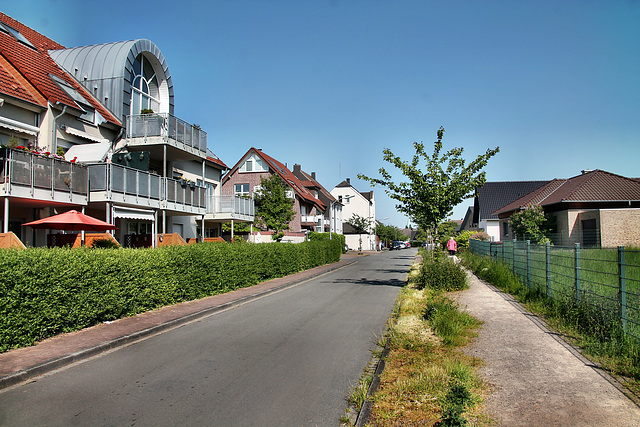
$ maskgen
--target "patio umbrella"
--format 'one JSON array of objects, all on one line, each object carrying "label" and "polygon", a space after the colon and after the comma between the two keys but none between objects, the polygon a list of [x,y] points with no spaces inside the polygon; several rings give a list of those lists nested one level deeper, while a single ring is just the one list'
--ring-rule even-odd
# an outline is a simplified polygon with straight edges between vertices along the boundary
[{"label": "patio umbrella", "polygon": [[82,231],[101,232],[118,228],[114,225],[84,214],[75,210],[70,211],[38,220],[22,224],[37,229],[52,229],[68,231]]}]

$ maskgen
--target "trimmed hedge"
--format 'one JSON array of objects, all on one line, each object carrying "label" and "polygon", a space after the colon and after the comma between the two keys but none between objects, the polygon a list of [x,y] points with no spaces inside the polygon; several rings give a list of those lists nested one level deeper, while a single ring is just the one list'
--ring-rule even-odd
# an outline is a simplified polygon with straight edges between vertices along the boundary
[{"label": "trimmed hedge", "polygon": [[271,243],[255,245],[237,245],[222,243],[201,243],[196,245],[172,246],[155,249],[99,249],[33,248],[25,250],[0,250],[0,353],[19,347],[32,345],[38,341],[58,334],[77,330],[103,322],[134,315],[168,305],[215,295],[326,264],[339,261],[341,252],[339,240],[327,241],[313,241],[296,244]]}]

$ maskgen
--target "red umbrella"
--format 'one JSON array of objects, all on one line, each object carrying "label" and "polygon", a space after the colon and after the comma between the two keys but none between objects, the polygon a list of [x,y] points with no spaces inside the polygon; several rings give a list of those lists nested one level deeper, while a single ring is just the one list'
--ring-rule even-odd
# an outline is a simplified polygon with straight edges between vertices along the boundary
[{"label": "red umbrella", "polygon": [[70,210],[70,211],[60,214],[38,220],[23,224],[23,225],[38,229],[54,229],[68,231],[86,231],[101,232],[118,228],[114,225],[84,214],[75,210]]}]

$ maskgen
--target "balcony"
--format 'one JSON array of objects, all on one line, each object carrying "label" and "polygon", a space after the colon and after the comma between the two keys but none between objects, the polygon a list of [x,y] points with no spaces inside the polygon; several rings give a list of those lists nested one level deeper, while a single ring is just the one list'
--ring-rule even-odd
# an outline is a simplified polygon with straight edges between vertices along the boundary
[{"label": "balcony", "polygon": [[193,182],[168,178],[163,178],[164,209],[202,215],[206,214],[206,187],[200,185]]},{"label": "balcony", "polygon": [[100,163],[88,165],[89,173],[90,199],[93,202],[107,201],[134,206],[141,206],[155,208],[161,208],[162,185],[160,176],[149,172],[134,169],[119,165],[108,163]]},{"label": "balcony", "polygon": [[255,203],[253,199],[237,196],[211,196],[207,198],[205,219],[220,220],[228,221],[235,220],[246,222],[252,222],[255,217]]},{"label": "balcony", "polygon": [[114,164],[101,164],[89,164],[89,181],[91,202],[107,201],[135,207],[145,207],[192,214],[204,215],[206,203],[206,188],[186,181],[167,178],[148,172]]},{"label": "balcony", "polygon": [[196,125],[190,124],[169,114],[155,114],[131,115],[126,117],[126,145],[143,147],[147,150],[152,150],[152,147],[165,145],[176,150],[171,154],[172,158],[184,157],[185,153],[201,158],[206,158],[207,150],[207,134]]},{"label": "balcony", "polygon": [[88,204],[88,171],[86,166],[73,163],[57,158],[42,155],[19,149],[3,148],[0,152],[0,196],[8,196],[46,201],[84,205]]}]

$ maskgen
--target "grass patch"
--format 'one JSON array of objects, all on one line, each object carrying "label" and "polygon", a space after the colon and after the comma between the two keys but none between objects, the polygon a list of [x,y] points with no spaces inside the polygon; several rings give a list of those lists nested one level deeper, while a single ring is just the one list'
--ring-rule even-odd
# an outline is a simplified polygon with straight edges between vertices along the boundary
[{"label": "grass patch", "polygon": [[[418,274],[409,273],[409,282],[400,293],[394,311],[398,320],[387,334],[389,353],[384,371],[380,379],[380,387],[373,397],[373,407],[367,426],[407,425],[439,425],[443,426],[480,425],[490,425],[491,421],[481,410],[481,403],[487,392],[486,386],[475,371],[482,361],[464,354],[461,350],[475,335],[474,331],[482,323],[466,313],[461,313],[454,302],[448,298],[440,284],[429,286],[420,281],[425,278],[424,265],[416,267]],[[429,268],[438,268],[439,261],[428,260]],[[434,272],[430,278],[442,273]],[[443,268],[450,269],[448,264]]]},{"label": "grass patch", "polygon": [[640,398],[640,345],[635,338],[625,335],[615,315],[599,307],[596,301],[587,297],[578,302],[573,298],[565,298],[551,299],[537,287],[531,289],[524,285],[518,276],[511,271],[511,267],[488,257],[465,253],[462,258],[465,265],[480,277],[507,293],[514,295],[529,311],[542,317],[550,328],[562,333],[567,340],[581,349],[584,355],[598,363],[606,370],[623,382],[627,388]]}]

